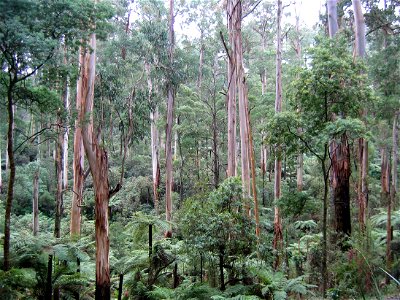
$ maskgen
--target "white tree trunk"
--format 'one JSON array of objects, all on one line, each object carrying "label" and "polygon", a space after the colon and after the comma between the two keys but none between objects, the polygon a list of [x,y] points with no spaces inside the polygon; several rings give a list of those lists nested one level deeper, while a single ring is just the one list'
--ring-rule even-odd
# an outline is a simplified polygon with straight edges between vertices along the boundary
[{"label": "white tree trunk", "polygon": [[228,177],[237,175],[237,167],[236,160],[237,156],[236,145],[236,91],[237,87],[235,54],[234,29],[233,15],[234,9],[234,0],[228,0],[227,7],[227,16],[229,39],[229,43],[231,47],[231,51],[228,53],[228,90],[227,97],[228,131],[228,162],[227,175]]},{"label": "white tree trunk", "polygon": [[328,21],[329,35],[330,39],[331,38],[335,37],[334,36],[338,30],[338,25],[337,6],[337,0],[327,0]]}]

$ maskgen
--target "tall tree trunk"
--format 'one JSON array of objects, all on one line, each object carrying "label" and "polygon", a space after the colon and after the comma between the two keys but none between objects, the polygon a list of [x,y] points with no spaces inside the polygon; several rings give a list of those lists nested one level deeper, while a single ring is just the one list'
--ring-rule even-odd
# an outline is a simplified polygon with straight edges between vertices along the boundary
[{"label": "tall tree trunk", "polygon": [[[300,29],[300,17],[297,5],[297,3],[295,7],[296,29],[296,36],[295,40],[294,45],[296,56],[297,59],[299,64],[302,65],[302,50],[301,46]],[[297,191],[301,192],[303,189],[303,175],[304,171],[303,170],[304,166],[303,161],[303,154],[300,150],[297,156],[296,177]],[[302,130],[302,129],[298,127],[297,131],[300,135]]]},{"label": "tall tree trunk", "polygon": [[159,118],[158,107],[156,107],[154,112],[150,112],[151,128],[151,133],[152,165],[153,187],[154,206],[157,215],[159,212],[159,197],[158,192],[160,180],[160,175],[159,152],[159,137],[158,139],[159,134],[157,124]]},{"label": "tall tree trunk", "polygon": [[[392,205],[390,197],[390,167],[388,155],[388,150],[386,146],[381,147],[381,200],[383,204],[387,206],[387,221],[386,228],[387,232],[386,241],[386,266],[389,271],[391,267],[391,247],[390,249],[392,237],[391,230],[392,226],[391,223],[391,219]],[[389,277],[386,277],[386,283],[390,282],[389,281]]]},{"label": "tall tree trunk", "polygon": [[[67,75],[65,79],[63,90],[62,98],[64,107],[64,110],[66,114],[66,118],[64,122],[64,126],[63,130],[64,132],[63,137],[62,152],[63,150],[62,156],[63,169],[62,167],[63,184],[62,187],[65,191],[68,187],[68,150],[69,132],[70,100],[70,95],[69,76]],[[67,59],[66,46],[64,46],[64,65],[67,65],[68,63]]]},{"label": "tall tree trunk", "polygon": [[14,194],[15,172],[16,172],[14,156],[13,147],[13,139],[14,119],[13,100],[13,96],[12,92],[15,86],[16,80],[12,80],[8,88],[7,95],[7,106],[8,118],[7,145],[9,168],[8,186],[5,212],[4,239],[4,245],[3,243],[4,251],[4,268],[3,266],[4,271],[8,271],[10,268],[10,229],[11,213],[12,205]]},{"label": "tall tree trunk", "polygon": [[[367,180],[368,172],[368,141],[364,138],[359,138],[359,164],[360,173],[358,187],[359,216],[358,216],[361,231],[365,231],[366,225],[366,221],[368,202],[368,184]],[[354,13],[355,27],[355,39],[356,49],[355,53],[358,58],[364,59],[366,51],[365,27],[365,23],[360,0],[354,0],[352,1]],[[367,114],[367,110],[363,109],[361,116],[364,120]]]},{"label": "tall tree trunk", "polygon": [[108,164],[107,153],[99,144],[97,137],[93,132],[93,115],[94,93],[95,70],[96,52],[96,35],[93,33],[90,38],[90,49],[85,52],[81,75],[82,79],[82,91],[81,89],[82,100],[83,116],[90,116],[89,122],[84,122],[81,118],[82,130],[82,136],[85,152],[89,165],[93,181],[95,197],[95,229],[96,251],[96,288],[95,297],[97,300],[104,299],[110,299],[110,284],[109,251],[108,209],[110,193],[108,175]]},{"label": "tall tree trunk", "polygon": [[213,101],[212,124],[213,137],[212,139],[213,159],[213,184],[215,188],[218,188],[219,182],[219,165],[218,144],[218,130],[217,121],[216,102],[216,98],[214,94]]},{"label": "tall tree trunk", "polygon": [[[159,198],[158,191],[160,180],[160,175],[159,152],[159,132],[157,126],[159,116],[158,107],[156,103],[153,108],[150,112],[151,130],[151,149],[152,167],[153,189],[154,207],[157,215],[159,212]],[[147,79],[149,98],[149,102],[153,103],[152,99],[153,87],[152,81],[150,75],[150,65],[147,63],[145,63],[145,70],[147,75]]]},{"label": "tall tree trunk", "polygon": [[63,206],[63,194],[62,196],[63,190],[63,168],[62,157],[63,151],[62,147],[64,142],[64,135],[62,118],[60,112],[58,115],[58,129],[57,127],[58,135],[58,139],[55,144],[56,148],[55,170],[56,172],[56,189],[55,218],[55,222],[54,235],[57,239],[61,237],[61,222]]},{"label": "tall tree trunk", "polygon": [[200,44],[199,63],[198,73],[197,86],[199,91],[200,99],[201,97],[201,92],[203,77],[203,73],[204,55],[205,48],[204,41],[204,34],[203,30],[201,30],[200,37]]},{"label": "tall tree trunk", "polygon": [[[167,102],[166,142],[165,146],[166,160],[166,194],[165,198],[166,208],[166,221],[169,222],[171,221],[172,208],[172,187],[173,183],[172,144],[172,131],[174,119],[174,110],[175,92],[175,88],[171,78],[167,85],[167,93],[168,97]],[[169,11],[169,36],[170,46],[168,55],[169,55],[170,64],[171,68],[173,67],[174,53],[174,0],[170,0],[169,3],[170,4]],[[172,236],[172,230],[171,228],[164,234],[168,237]]]},{"label": "tall tree trunk", "polygon": [[236,91],[237,87],[236,70],[236,59],[234,53],[236,53],[234,38],[234,23],[233,16],[235,7],[234,6],[234,0],[228,0],[227,7],[227,17],[230,49],[227,54],[228,56],[228,85],[227,102],[228,124],[228,161],[227,176],[229,177],[237,175],[236,158]]},{"label": "tall tree trunk", "polygon": [[329,37],[332,38],[334,37],[339,28],[338,25],[337,6],[337,0],[327,0],[327,7],[328,19]]},{"label": "tall tree trunk", "polygon": [[33,185],[33,231],[33,235],[36,236],[39,230],[39,211],[38,207],[39,197],[39,163],[37,169],[34,174]]},{"label": "tall tree trunk", "polygon": [[398,122],[400,114],[400,110],[398,110],[395,114],[393,120],[392,141],[393,145],[392,152],[392,181],[391,196],[393,207],[395,207],[395,202],[398,189],[397,183],[398,179],[397,169],[398,167],[398,138],[399,140],[398,130],[399,122]]},{"label": "tall tree trunk", "polygon": [[[282,0],[277,0],[277,37],[276,60],[276,90],[275,109],[275,113],[280,113],[282,110],[282,40],[281,31],[282,9]],[[275,167],[274,194],[274,198],[276,202],[281,196],[281,178],[282,168],[281,153],[281,149],[280,145],[276,145],[275,148]],[[274,208],[274,233],[273,246],[278,252],[282,249],[283,245],[282,223],[279,209],[276,205]],[[275,262],[275,268],[277,268],[281,265],[279,252]]]},{"label": "tall tree trunk", "polygon": [[70,232],[71,236],[80,236],[81,214],[81,207],[83,195],[84,175],[84,153],[82,137],[82,125],[81,120],[84,120],[83,98],[82,100],[84,90],[83,83],[84,62],[85,56],[85,50],[81,47],[79,51],[79,57],[80,75],[77,83],[76,108],[78,113],[77,118],[75,121],[74,146],[73,157],[73,195],[71,207],[70,228]]},{"label": "tall tree trunk", "polygon": [[232,16],[233,28],[234,55],[236,64],[236,74],[238,89],[239,117],[240,140],[241,152],[241,174],[243,191],[243,195],[245,203],[245,213],[249,214],[250,210],[249,199],[251,198],[250,183],[249,137],[248,103],[247,94],[247,85],[243,65],[243,55],[241,29],[242,9],[241,0],[234,0],[234,7]]},{"label": "tall tree trunk", "polygon": [[332,181],[331,183],[333,192],[334,210],[335,222],[334,220],[335,231],[340,235],[351,235],[350,202],[350,184],[349,180],[351,171],[350,168],[350,154],[347,135],[343,134],[339,143],[331,141],[332,149],[331,154],[332,166],[331,170],[332,174]]},{"label": "tall tree trunk", "polygon": [[[330,155],[332,160],[331,177],[331,182],[333,195],[334,215],[334,221],[336,233],[340,235],[351,235],[350,202],[350,176],[351,172],[350,167],[350,154],[347,136],[344,133],[340,138],[340,142],[331,141],[331,153]],[[337,5],[337,0],[327,0],[328,17],[329,35],[333,39],[338,30]]]},{"label": "tall tree trunk", "polygon": [[[2,161],[1,156],[2,150],[1,145],[2,147],[1,142],[0,140],[0,195],[2,192],[3,183],[2,176],[2,163],[1,163]],[[1,139],[1,135],[0,137]]]}]

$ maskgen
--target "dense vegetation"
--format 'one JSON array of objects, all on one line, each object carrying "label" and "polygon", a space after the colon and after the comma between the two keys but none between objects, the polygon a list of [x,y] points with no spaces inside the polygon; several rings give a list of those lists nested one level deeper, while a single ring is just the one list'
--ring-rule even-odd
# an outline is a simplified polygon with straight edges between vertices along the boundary
[{"label": "dense vegetation", "polygon": [[0,222],[1,249],[0,254],[0,299],[11,299],[387,299],[400,294],[400,215],[398,200],[398,135],[400,108],[400,1],[328,0],[318,22],[311,29],[301,22],[305,10],[311,9],[314,1],[230,0],[219,2],[212,0],[171,1],[153,0],[1,0],[0,6]]}]

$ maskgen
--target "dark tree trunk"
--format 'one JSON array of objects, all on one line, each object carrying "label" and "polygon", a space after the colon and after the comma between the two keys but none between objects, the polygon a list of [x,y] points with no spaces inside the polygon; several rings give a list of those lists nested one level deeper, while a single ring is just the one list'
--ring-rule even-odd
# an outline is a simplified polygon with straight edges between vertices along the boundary
[{"label": "dark tree trunk", "polygon": [[121,300],[122,299],[123,285],[123,276],[124,276],[123,274],[119,274],[119,280],[118,295],[118,300]]},{"label": "dark tree trunk", "polygon": [[351,172],[350,167],[350,154],[347,136],[346,135],[342,135],[340,143],[332,142],[332,149],[331,153],[332,165],[332,182],[331,182],[333,193],[334,210],[335,222],[334,221],[336,233],[340,235],[350,235],[351,233],[350,201],[350,186],[349,181]]},{"label": "dark tree trunk", "polygon": [[45,300],[51,300],[52,298],[52,270],[53,256],[49,254],[48,259],[47,274],[47,278],[45,294]]}]

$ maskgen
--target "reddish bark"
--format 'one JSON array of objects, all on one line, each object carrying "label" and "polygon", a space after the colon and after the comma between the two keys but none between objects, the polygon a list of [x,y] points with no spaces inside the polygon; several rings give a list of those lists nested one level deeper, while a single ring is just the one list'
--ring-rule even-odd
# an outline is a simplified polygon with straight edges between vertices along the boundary
[{"label": "reddish bark", "polygon": [[334,219],[335,217],[334,225],[335,229],[338,234],[351,235],[350,202],[350,189],[349,180],[351,172],[350,165],[350,154],[347,136],[343,134],[339,143],[332,141],[331,162],[332,165],[331,170],[331,184],[333,193],[334,211]]}]

